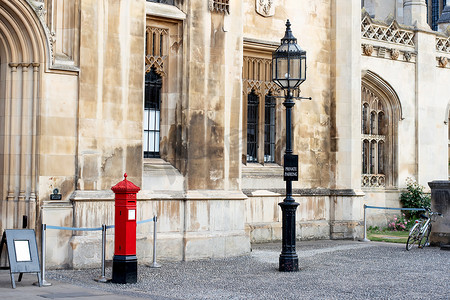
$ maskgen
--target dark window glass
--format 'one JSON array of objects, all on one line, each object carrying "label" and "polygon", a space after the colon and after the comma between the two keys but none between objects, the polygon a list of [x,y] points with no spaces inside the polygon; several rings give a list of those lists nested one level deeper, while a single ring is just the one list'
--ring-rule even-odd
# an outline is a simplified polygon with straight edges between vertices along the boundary
[{"label": "dark window glass", "polygon": [[362,133],[364,134],[368,134],[369,132],[367,125],[368,111],[368,105],[366,104],[363,105],[362,114]]},{"label": "dark window glass", "polygon": [[376,113],[374,112],[371,113],[370,124],[370,134],[377,134],[376,131]]},{"label": "dark window glass", "polygon": [[174,0],[147,0],[147,2],[151,2],[160,3],[164,4],[175,5]]},{"label": "dark window glass", "polygon": [[378,144],[378,174],[385,174],[384,165],[384,142],[382,141],[381,140]]},{"label": "dark window glass", "polygon": [[258,111],[259,99],[253,90],[248,96],[247,117],[247,162],[257,162],[257,155],[258,133]]},{"label": "dark window glass", "polygon": [[276,103],[275,98],[269,93],[265,98],[265,116],[264,139],[264,162],[275,162],[275,133]]},{"label": "dark window glass", "polygon": [[439,12],[439,0],[432,0],[432,23],[431,25],[432,29],[436,31],[438,29],[438,25],[437,23],[440,15]]},{"label": "dark window glass", "polygon": [[156,73],[155,67],[150,70],[145,77],[145,93],[144,116],[144,158],[159,157],[160,129],[160,116],[161,94],[162,80],[160,75]]},{"label": "dark window glass", "polygon": [[366,140],[363,141],[362,158],[363,156],[362,163],[362,173],[364,174],[368,174],[369,156],[369,142]]},{"label": "dark window glass", "polygon": [[377,174],[376,171],[376,164],[375,166],[376,158],[377,145],[376,141],[372,141],[371,143],[370,152],[370,163],[369,161],[370,167],[370,174]]},{"label": "dark window glass", "polygon": [[378,134],[381,135],[386,135],[386,126],[385,122],[384,113],[382,112],[381,111],[378,115]]}]

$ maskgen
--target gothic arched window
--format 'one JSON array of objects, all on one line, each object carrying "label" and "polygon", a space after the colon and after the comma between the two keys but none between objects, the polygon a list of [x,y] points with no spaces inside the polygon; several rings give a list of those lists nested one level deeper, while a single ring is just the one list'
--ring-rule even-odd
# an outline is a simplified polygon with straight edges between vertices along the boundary
[{"label": "gothic arched window", "polygon": [[272,51],[259,52],[256,56],[253,48],[244,49],[245,54],[243,58],[243,77],[242,75],[243,87],[243,102],[243,155],[242,160],[243,164],[252,163],[264,164],[281,163],[281,152],[283,150],[275,145],[279,144],[280,136],[278,133],[282,118],[280,111],[277,108],[277,103],[276,98],[279,93],[276,84],[271,81],[271,59]]},{"label": "gothic arched window", "polygon": [[386,146],[390,141],[390,134],[387,116],[388,112],[386,101],[377,95],[368,88],[364,86],[362,88],[362,143],[362,187],[386,187],[386,181],[386,171],[390,167],[386,165],[391,161],[389,157],[390,153],[386,151]]},{"label": "gothic arched window", "polygon": [[362,124],[361,129],[362,155],[362,187],[377,188],[392,188],[397,186],[398,168],[398,160],[397,155],[398,143],[397,138],[399,121],[402,120],[402,110],[401,103],[396,92],[389,84],[376,74],[367,69],[362,77],[361,92],[361,120]]}]

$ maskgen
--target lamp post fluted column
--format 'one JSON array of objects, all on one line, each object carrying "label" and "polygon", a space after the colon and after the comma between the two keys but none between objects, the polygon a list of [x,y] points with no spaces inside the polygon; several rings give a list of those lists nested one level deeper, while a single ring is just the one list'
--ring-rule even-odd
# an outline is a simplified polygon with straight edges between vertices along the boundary
[{"label": "lamp post fluted column", "polygon": [[[299,270],[298,265],[298,256],[296,252],[296,210],[299,204],[294,199],[292,196],[292,180],[288,179],[286,181],[286,197],[283,202],[278,203],[282,211],[282,251],[279,258],[279,271],[290,272],[294,272]],[[292,93],[288,90],[283,104],[286,108],[286,150],[285,152],[287,156],[292,155],[293,152],[292,147],[292,109],[295,104],[292,98]],[[285,157],[285,163],[286,161],[286,155]]]}]

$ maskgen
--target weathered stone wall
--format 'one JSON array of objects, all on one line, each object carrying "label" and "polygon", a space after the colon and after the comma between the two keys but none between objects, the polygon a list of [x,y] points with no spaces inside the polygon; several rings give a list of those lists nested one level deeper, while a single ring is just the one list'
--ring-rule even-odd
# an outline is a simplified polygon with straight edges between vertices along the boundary
[{"label": "weathered stone wall", "polygon": [[187,141],[186,146],[186,187],[190,190],[202,189],[233,190],[239,189],[239,177],[240,157],[239,152],[240,136],[239,132],[241,99],[242,61],[242,13],[239,1],[233,4],[229,15],[208,11],[208,2],[199,0],[191,1],[187,8],[188,19],[186,25],[186,59],[189,63],[185,65],[186,82],[185,91],[186,102],[183,108],[183,116],[186,120]]},{"label": "weathered stone wall", "polygon": [[79,77],[75,74],[58,74],[48,73],[43,76],[42,91],[43,96],[40,102],[40,109],[39,123],[40,129],[44,134],[40,134],[39,147],[39,191],[40,199],[45,202],[49,200],[49,196],[55,188],[59,189],[64,201],[69,201],[70,194],[74,191],[76,184],[76,165],[77,131],[78,91]]},{"label": "weathered stone wall", "polygon": [[80,51],[80,83],[79,92],[77,168],[76,172],[78,179],[77,188],[81,190],[103,190],[108,189],[112,186],[127,172],[130,180],[141,186],[142,179],[142,123],[143,75],[144,59],[143,55],[145,22],[145,10],[144,1],[103,1],[81,0]]},{"label": "weathered stone wall", "polygon": [[[189,260],[216,257],[214,258],[242,255],[250,252],[250,244],[244,228],[245,208],[244,195],[237,193],[222,194],[211,192],[192,192],[187,195],[160,193],[154,193],[142,191],[138,193],[137,212],[136,219],[139,221],[158,216],[157,229],[157,251],[158,259],[165,260]],[[101,224],[114,224],[114,196],[111,191],[103,194],[89,192],[77,192],[74,198],[74,209],[77,213],[74,217],[74,227],[97,227]],[[67,252],[71,254],[70,266],[76,268],[99,266],[101,250],[99,242],[101,238],[101,231],[95,232],[79,232],[70,238],[70,247]],[[150,262],[153,257],[153,222],[137,225],[137,255],[140,262]],[[107,231],[108,239],[106,258],[111,259],[113,255],[113,242],[114,228]],[[57,267],[63,266],[56,256],[49,256],[46,261],[50,266]]]}]

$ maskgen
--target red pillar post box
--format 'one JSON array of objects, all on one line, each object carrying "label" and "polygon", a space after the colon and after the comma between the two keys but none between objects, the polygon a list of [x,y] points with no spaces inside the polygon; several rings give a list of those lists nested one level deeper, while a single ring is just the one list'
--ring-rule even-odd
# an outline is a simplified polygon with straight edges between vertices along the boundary
[{"label": "red pillar post box", "polygon": [[140,188],[126,179],[127,175],[126,172],[124,175],[125,179],[111,188],[115,194],[115,243],[112,274],[112,282],[117,283],[137,283],[137,268],[136,245],[136,195]]}]

